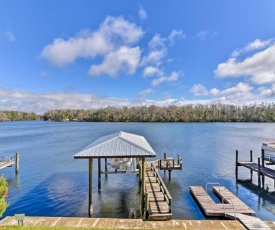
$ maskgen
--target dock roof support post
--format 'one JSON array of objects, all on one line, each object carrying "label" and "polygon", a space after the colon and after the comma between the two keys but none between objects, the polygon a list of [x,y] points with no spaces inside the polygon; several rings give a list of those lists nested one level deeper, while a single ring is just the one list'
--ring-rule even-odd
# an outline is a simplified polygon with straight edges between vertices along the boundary
[{"label": "dock roof support post", "polygon": [[260,171],[260,159],[258,156],[258,187],[261,187],[261,183],[260,176],[261,172]]},{"label": "dock roof support post", "polygon": [[101,158],[98,158],[98,192],[101,192]]},{"label": "dock roof support post", "polygon": [[109,177],[108,176],[107,172],[108,172],[107,162],[107,158],[105,158],[105,170],[106,174],[105,172],[105,178]]},{"label": "dock roof support post", "polygon": [[19,171],[19,153],[16,153],[16,162],[15,162],[16,164],[15,171],[17,175]]},{"label": "dock roof support post", "polygon": [[142,157],[142,210],[143,210],[145,202],[144,198],[145,200],[144,194],[145,196],[145,157]]},{"label": "dock roof support post", "polygon": [[236,150],[236,156],[235,169],[236,181],[238,181],[238,150]]},{"label": "dock roof support post", "polygon": [[89,158],[89,216],[92,217],[93,213],[93,208],[92,193],[92,179],[93,163],[93,158]]}]

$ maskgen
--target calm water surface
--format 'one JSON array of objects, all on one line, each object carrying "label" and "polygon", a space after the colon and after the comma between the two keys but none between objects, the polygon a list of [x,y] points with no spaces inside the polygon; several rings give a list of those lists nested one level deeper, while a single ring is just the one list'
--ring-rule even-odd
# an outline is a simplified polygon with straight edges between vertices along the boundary
[{"label": "calm water surface", "polygon": [[[269,138],[275,138],[275,124],[235,123],[88,123],[66,122],[62,123],[54,122],[31,121],[27,122],[6,122],[0,123],[0,156],[11,155],[20,152],[20,167],[18,176],[15,175],[14,167],[0,170],[9,181],[9,195],[8,200],[10,204],[4,216],[22,213],[32,216],[69,216],[88,217],[88,159],[73,159],[73,155],[101,136],[121,131],[144,135],[157,154],[157,158],[162,158],[165,151],[168,156],[176,157],[179,152],[183,159],[183,171],[173,171],[171,181],[168,180],[168,173],[160,172],[173,198],[173,219],[206,219],[189,193],[189,185],[196,185],[205,186],[207,182],[218,182],[236,194],[257,213],[258,218],[275,221],[275,193],[264,192],[251,183],[235,183],[235,149],[239,150],[240,159],[249,160],[249,150],[253,150],[255,162],[260,153],[261,143]],[[93,195],[94,203],[94,217],[136,218],[140,216],[139,208],[140,198],[138,191],[138,179],[136,175],[109,175],[107,179],[102,174],[102,193],[97,193],[97,161],[94,161]],[[240,177],[249,178],[249,170],[240,169]],[[267,181],[269,187],[274,190],[274,181]],[[253,180],[257,185],[257,177],[255,173]]]}]

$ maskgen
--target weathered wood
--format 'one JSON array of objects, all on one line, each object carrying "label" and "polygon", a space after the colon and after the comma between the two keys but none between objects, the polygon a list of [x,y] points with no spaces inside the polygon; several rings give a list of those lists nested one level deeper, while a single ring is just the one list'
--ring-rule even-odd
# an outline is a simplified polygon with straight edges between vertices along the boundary
[{"label": "weathered wood", "polygon": [[172,217],[172,200],[171,196],[164,183],[158,172],[153,164],[152,163],[150,168],[146,170],[146,183],[145,185],[146,193],[148,193],[149,206],[148,213],[148,219],[151,220],[170,220]]},{"label": "weathered wood", "polygon": [[235,168],[235,173],[236,179],[238,182],[238,150],[236,150],[236,155]]},{"label": "weathered wood", "polygon": [[101,192],[101,160],[102,159],[98,158],[98,191]]},{"label": "weathered wood", "polygon": [[7,167],[11,167],[14,163],[15,165],[15,161],[13,160],[9,160],[11,161],[1,161],[0,164],[0,169],[6,168]]},{"label": "weathered wood", "polygon": [[19,171],[19,153],[16,153],[16,158],[15,162],[16,166],[15,169],[16,175]]},{"label": "weathered wood", "polygon": [[227,212],[226,217],[230,219],[235,219],[235,218],[240,221],[241,224],[246,228],[252,230],[259,230],[264,229],[268,230],[268,229],[272,230],[265,223],[258,218],[242,214],[238,213],[234,214],[235,213],[228,213]]},{"label": "weathered wood", "polygon": [[[224,187],[215,186],[214,185],[213,190],[220,198],[225,200],[225,204],[217,204],[201,186],[190,186],[190,193],[192,194],[199,205],[204,212],[206,216],[223,216],[228,212],[233,212],[237,211],[241,213],[250,214],[248,215],[253,215],[256,213],[246,205],[233,194],[228,190]],[[232,206],[232,200],[234,204]]]},{"label": "weathered wood", "polygon": [[92,217],[93,213],[93,207],[92,192],[92,182],[93,176],[92,178],[93,164],[93,158],[89,158],[89,216]]},{"label": "weathered wood", "polygon": [[258,187],[261,187],[261,182],[260,177],[261,173],[260,166],[260,158],[258,158]]},{"label": "weathered wood", "polygon": [[106,172],[105,176],[107,179],[108,175],[108,172],[107,174],[108,170],[107,158],[104,159],[105,163],[105,172]]},{"label": "weathered wood", "polygon": [[[253,171],[254,170],[250,169],[250,181],[254,180],[253,179]],[[250,152],[250,162],[253,162],[253,154],[251,149]]]},{"label": "weathered wood", "polygon": [[145,202],[144,200],[145,196],[144,198],[145,190],[145,159],[143,156],[142,161],[142,210],[144,207],[144,202]]}]

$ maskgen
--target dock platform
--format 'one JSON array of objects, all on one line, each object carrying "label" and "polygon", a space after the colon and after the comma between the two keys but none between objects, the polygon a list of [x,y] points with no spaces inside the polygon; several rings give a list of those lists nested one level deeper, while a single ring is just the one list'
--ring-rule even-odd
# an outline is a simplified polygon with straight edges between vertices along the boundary
[{"label": "dock platform", "polygon": [[261,165],[260,166],[259,168],[259,165],[257,163],[244,161],[239,161],[238,164],[238,166],[243,166],[256,172],[258,172],[258,167],[259,169],[260,167],[260,171],[261,175],[266,176],[272,179],[275,179],[275,170],[271,169],[272,168],[265,167]]},{"label": "dock platform", "polygon": [[190,193],[192,194],[199,205],[204,212],[206,216],[212,217],[216,217],[219,216],[224,217],[226,213],[240,213],[250,215],[255,215],[255,212],[251,209],[232,193],[226,188],[222,186],[215,186],[213,187],[213,191],[220,199],[224,201],[224,203],[219,203],[221,204],[216,203],[209,195],[201,186],[190,186]]},{"label": "dock platform", "polygon": [[10,167],[17,162],[14,161],[16,160],[9,160],[7,161],[0,161],[0,169],[7,168],[5,167]]}]

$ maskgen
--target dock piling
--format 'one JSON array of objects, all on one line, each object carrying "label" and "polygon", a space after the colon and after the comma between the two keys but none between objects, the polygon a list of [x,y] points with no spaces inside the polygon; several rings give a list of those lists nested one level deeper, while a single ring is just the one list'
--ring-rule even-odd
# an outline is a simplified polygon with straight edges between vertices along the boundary
[{"label": "dock piling", "polygon": [[17,175],[19,171],[19,153],[16,153],[16,162],[15,162],[16,164],[15,171]]},{"label": "dock piling", "polygon": [[92,217],[93,213],[93,208],[92,193],[92,181],[93,177],[92,179],[93,163],[93,158],[89,158],[89,216]]},{"label": "dock piling", "polygon": [[[106,172],[108,172],[107,163],[107,158],[105,158],[105,172]],[[106,173],[105,176],[106,179],[108,176],[108,174]]]},{"label": "dock piling", "polygon": [[236,181],[238,181],[238,150],[236,150],[236,156],[235,169]]},{"label": "dock piling", "polygon": [[261,183],[260,176],[261,172],[260,171],[260,159],[258,156],[258,187],[261,187]]},{"label": "dock piling", "polygon": [[98,158],[98,192],[101,192],[101,160],[102,159]]},{"label": "dock piling", "polygon": [[[250,169],[250,181],[254,180],[253,179],[253,171],[254,170]],[[251,149],[250,152],[250,162],[253,162],[253,154]]]}]

